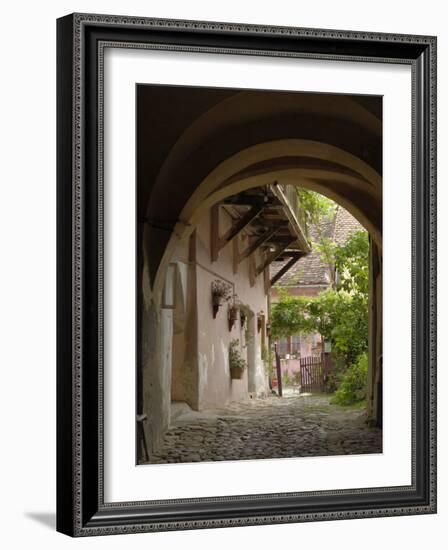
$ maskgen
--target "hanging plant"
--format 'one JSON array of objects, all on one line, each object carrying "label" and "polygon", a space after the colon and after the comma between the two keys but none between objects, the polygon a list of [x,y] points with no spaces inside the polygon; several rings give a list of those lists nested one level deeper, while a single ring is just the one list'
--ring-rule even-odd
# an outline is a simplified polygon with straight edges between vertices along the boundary
[{"label": "hanging plant", "polygon": [[228,301],[231,297],[232,293],[231,285],[221,280],[214,280],[211,285],[213,315],[214,320],[215,319],[219,309],[224,301]]}]

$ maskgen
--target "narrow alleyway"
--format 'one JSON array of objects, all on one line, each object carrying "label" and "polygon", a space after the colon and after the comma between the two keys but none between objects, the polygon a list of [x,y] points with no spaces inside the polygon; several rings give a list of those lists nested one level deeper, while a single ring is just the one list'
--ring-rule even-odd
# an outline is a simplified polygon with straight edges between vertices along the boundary
[{"label": "narrow alleyway", "polygon": [[271,458],[375,453],[382,452],[382,431],[366,426],[363,409],[351,409],[330,404],[330,395],[302,395],[290,393],[282,398],[274,396],[263,399],[252,399],[246,402],[231,404],[224,409],[206,411],[198,413],[181,404],[173,410],[175,418],[165,437],[164,445],[158,454],[152,458],[151,463],[166,463]]}]

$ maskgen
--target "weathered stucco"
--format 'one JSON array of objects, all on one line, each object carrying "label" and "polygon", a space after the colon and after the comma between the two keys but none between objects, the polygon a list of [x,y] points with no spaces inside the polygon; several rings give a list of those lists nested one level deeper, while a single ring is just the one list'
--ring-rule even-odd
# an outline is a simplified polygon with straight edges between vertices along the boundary
[{"label": "weathered stucco", "polygon": [[[248,399],[252,395],[265,395],[268,390],[267,370],[261,356],[262,344],[265,338],[265,326],[257,330],[257,312],[267,313],[268,308],[265,284],[263,273],[254,279],[251,273],[253,258],[244,259],[234,273],[233,246],[231,242],[221,250],[217,261],[212,263],[210,253],[210,211],[200,221],[192,234],[178,242],[170,262],[171,268],[167,273],[165,282],[174,296],[174,308],[164,307],[163,298],[148,294],[142,317],[143,365],[143,393],[144,411],[150,420],[144,424],[151,453],[158,448],[170,421],[171,401],[185,401],[192,409],[199,410],[224,406],[230,402]],[[231,380],[229,364],[229,351],[230,341],[239,339],[241,354],[248,366],[240,380]],[[217,279],[228,282],[232,289],[232,299],[223,304],[213,319],[211,284]],[[228,314],[229,306],[235,302],[246,313],[246,324],[242,326],[239,317],[229,331]],[[223,215],[221,228],[224,232],[231,224],[230,218]]]},{"label": "weathered stucco", "polygon": [[[250,285],[250,258],[241,262],[235,274],[233,266],[233,248],[231,242],[223,248],[216,263],[210,261],[210,215],[203,217],[197,227],[196,255],[197,261],[198,314],[199,376],[199,409],[222,406],[231,401],[237,401],[248,398],[250,393],[261,395],[268,390],[267,376],[264,364],[261,360],[261,335],[252,325],[256,325],[256,314],[260,311],[267,313],[267,302],[262,274],[256,278],[254,286]],[[243,304],[245,312],[252,312],[247,317],[246,326],[242,328],[239,317],[229,332],[228,315],[230,303],[223,303],[214,320],[213,316],[211,288],[212,282],[217,279],[231,282],[232,290],[236,296],[236,303]],[[249,363],[241,380],[231,380],[229,368],[229,345],[234,338],[241,342],[240,350],[242,357]],[[222,216],[222,232],[230,226],[230,219]]]}]

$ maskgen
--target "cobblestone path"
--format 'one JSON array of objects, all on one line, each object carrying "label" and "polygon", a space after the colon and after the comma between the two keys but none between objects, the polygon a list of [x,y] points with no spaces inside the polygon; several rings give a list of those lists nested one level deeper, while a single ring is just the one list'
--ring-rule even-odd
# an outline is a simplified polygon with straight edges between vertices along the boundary
[{"label": "cobblestone path", "polygon": [[165,437],[163,446],[159,453],[152,457],[151,463],[166,463],[250,459],[378,453],[382,451],[382,430],[368,427],[365,422],[364,410],[360,409],[351,409],[330,404],[330,395],[303,395],[293,394],[281,398],[275,396],[252,399],[246,402],[232,404],[224,409],[209,410],[199,413],[192,411],[180,415],[169,429]]}]

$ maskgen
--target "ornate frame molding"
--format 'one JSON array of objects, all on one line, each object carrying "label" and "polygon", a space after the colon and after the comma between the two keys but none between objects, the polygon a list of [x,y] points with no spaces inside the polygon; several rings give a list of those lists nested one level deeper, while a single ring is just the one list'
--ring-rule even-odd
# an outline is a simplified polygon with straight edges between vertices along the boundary
[{"label": "ornate frame molding", "polygon": [[[436,37],[207,22],[84,14],[74,14],[58,20],[58,518],[57,530],[73,536],[84,536],[181,529],[188,529],[432,513],[436,511]],[[103,456],[102,436],[103,216],[102,134],[103,126],[103,61],[104,47],[116,47],[293,57],[352,61],[408,64],[412,65],[412,184],[413,188],[412,215],[413,246],[412,271],[413,350],[412,354],[413,468],[411,486],[367,489],[136,502],[104,503],[102,462]],[[97,115],[97,125],[90,124],[92,113]],[[94,308],[93,321],[85,315]],[[97,419],[87,421],[94,412]],[[275,514],[269,506],[276,503]]]}]

